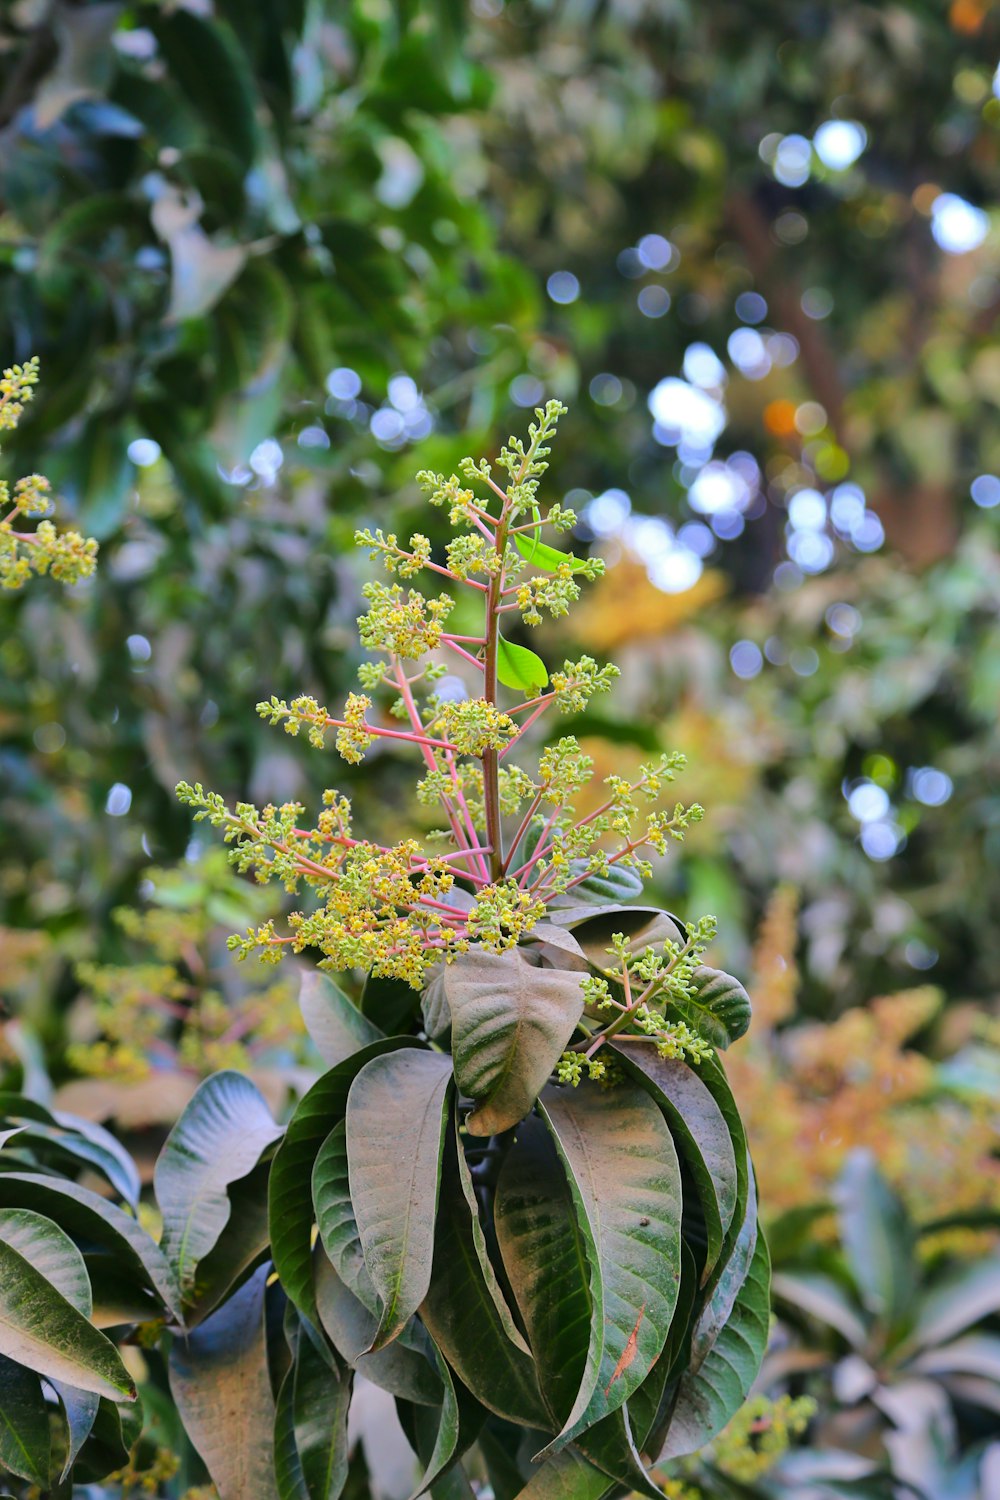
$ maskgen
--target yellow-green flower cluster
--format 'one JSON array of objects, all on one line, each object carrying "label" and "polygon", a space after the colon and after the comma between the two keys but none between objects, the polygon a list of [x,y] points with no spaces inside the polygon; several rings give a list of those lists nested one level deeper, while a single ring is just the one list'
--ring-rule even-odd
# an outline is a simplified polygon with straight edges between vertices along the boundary
[{"label": "yellow-green flower cluster", "polygon": [[363,592],[369,603],[369,610],[358,621],[362,643],[369,649],[383,651],[404,659],[418,659],[439,646],[445,623],[454,603],[446,594],[428,600],[416,590],[405,591],[398,585],[387,586],[373,580],[365,586]]},{"label": "yellow-green flower cluster", "polygon": [[517,726],[508,715],[484,698],[470,698],[454,701],[438,702],[429,723],[431,731],[454,746],[457,752],[464,755],[480,757],[489,749],[502,750],[517,732]]},{"label": "yellow-green flower cluster", "polygon": [[370,547],[370,556],[374,559],[380,556],[388,573],[408,578],[425,568],[431,560],[431,543],[424,534],[413,534],[409,540],[409,551],[400,547],[395,533],[385,534],[380,528],[373,532],[368,529],[360,529],[354,533],[357,544]]},{"label": "yellow-green flower cluster", "polygon": [[531,931],[545,913],[545,904],[517,886],[512,880],[488,885],[477,891],[476,903],[468,918],[467,929],[470,936],[478,940],[493,951],[502,952],[515,947],[522,936]]},{"label": "yellow-green flower cluster", "polygon": [[555,706],[563,713],[579,713],[584,711],[592,697],[609,691],[613,683],[620,675],[620,669],[612,663],[600,668],[593,658],[585,655],[576,662],[565,661],[561,671],[553,671],[550,676],[550,684],[555,694]]},{"label": "yellow-green flower cluster", "polygon": [[[49,574],[59,582],[73,584],[91,575],[95,569],[98,546],[95,540],[84,537],[76,531],[59,532],[50,520],[41,520],[35,529],[27,532],[16,530],[14,524],[19,517],[34,519],[45,514],[50,504],[50,483],[44,476],[33,474],[17,480],[12,496],[6,483],[0,481],[0,586],[6,590],[19,590],[33,573],[39,575]],[[38,361],[36,356],[22,366],[15,365],[5,369],[0,380],[0,430],[11,430],[16,427],[26,405],[33,397],[38,378]]]}]

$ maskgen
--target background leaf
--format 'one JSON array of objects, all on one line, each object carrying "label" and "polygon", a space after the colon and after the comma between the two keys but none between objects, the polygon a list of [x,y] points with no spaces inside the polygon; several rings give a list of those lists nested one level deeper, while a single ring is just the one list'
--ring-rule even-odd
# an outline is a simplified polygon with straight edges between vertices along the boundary
[{"label": "background leaf", "polygon": [[381,1038],[382,1033],[339,988],[329,977],[319,971],[308,971],[302,975],[299,999],[300,1008],[310,1035],[326,1065],[332,1067],[345,1060],[363,1047]]}]

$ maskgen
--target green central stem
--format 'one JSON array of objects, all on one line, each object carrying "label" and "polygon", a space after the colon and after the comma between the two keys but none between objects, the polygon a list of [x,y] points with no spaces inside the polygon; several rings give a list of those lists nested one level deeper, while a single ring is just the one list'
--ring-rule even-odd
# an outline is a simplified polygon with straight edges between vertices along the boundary
[{"label": "green central stem", "polygon": [[[509,501],[506,497],[496,528],[495,545],[501,564],[490,581],[486,605],[484,667],[484,698],[492,704],[496,704],[498,686],[497,669],[499,636],[500,604],[504,580],[503,564],[511,518]],[[494,747],[485,751],[482,758],[484,805],[486,825],[486,842],[490,847],[490,868],[493,881],[502,880],[504,871],[504,852],[502,842],[498,770],[500,754]]]}]

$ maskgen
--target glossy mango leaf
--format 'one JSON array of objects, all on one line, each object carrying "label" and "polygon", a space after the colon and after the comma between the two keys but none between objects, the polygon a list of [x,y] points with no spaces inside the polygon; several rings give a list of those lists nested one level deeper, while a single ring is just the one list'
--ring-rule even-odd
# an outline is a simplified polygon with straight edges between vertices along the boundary
[{"label": "glossy mango leaf", "polygon": [[630,1075],[641,1082],[664,1111],[679,1152],[684,1157],[697,1187],[705,1221],[707,1240],[705,1279],[711,1272],[721,1255],[724,1241],[736,1213],[738,1194],[738,1175],[733,1141],[725,1118],[717,1102],[697,1073],[682,1060],[664,1059],[647,1042],[618,1042],[611,1043]]},{"label": "glossy mango leaf", "polygon": [[206,1466],[222,1500],[244,1500],[251,1495],[260,1500],[277,1500],[273,1439],[275,1412],[268,1371],[264,1310],[265,1289],[268,1271],[264,1266],[216,1311],[191,1333],[174,1337],[169,1363],[170,1388],[187,1433]]},{"label": "glossy mango leaf", "polygon": [[569,1179],[577,1214],[588,1221],[596,1254],[589,1268],[595,1319],[600,1315],[603,1339],[599,1371],[594,1386],[582,1385],[559,1437],[564,1441],[619,1408],[644,1379],[661,1352],[669,1332],[679,1288],[682,1202],[679,1164],[667,1124],[653,1100],[637,1085],[623,1084],[610,1091],[583,1082],[578,1088],[549,1088],[542,1097],[542,1107]]},{"label": "glossy mango leaf", "polygon": [[497,660],[497,675],[499,682],[505,686],[532,696],[548,685],[548,672],[542,659],[530,649],[508,641],[501,636],[498,641]]},{"label": "glossy mango leaf", "polygon": [[481,1274],[473,1233],[473,1216],[478,1210],[466,1198],[459,1175],[456,1140],[452,1131],[447,1134],[442,1170],[431,1284],[420,1311],[422,1321],[451,1368],[482,1405],[496,1415],[521,1426],[544,1429],[548,1420],[532,1359],[509,1338],[502,1319]]},{"label": "glossy mango leaf", "polygon": [[461,955],[445,969],[444,983],[452,1020],[452,1049],[456,1078],[460,1091],[478,1102],[466,1123],[471,1134],[485,1137],[508,1129],[526,1115],[568,1043],[583,1011],[583,998],[579,976],[567,971],[537,969],[517,950],[498,955],[481,949]]},{"label": "glossy mango leaf", "polygon": [[366,1267],[350,1191],[345,1120],[338,1121],[320,1148],[312,1171],[312,1193],[316,1222],[323,1249],[342,1282],[372,1314],[378,1315],[379,1298]]},{"label": "glossy mango leaf", "polygon": [[430,1282],[435,1216],[444,1137],[449,1111],[452,1064],[447,1054],[405,1048],[373,1058],[362,1067],[350,1088],[345,1115],[350,1192],[366,1267],[382,1303],[381,1318],[370,1348],[375,1350],[394,1340],[424,1299]]},{"label": "glossy mango leaf", "polygon": [[755,1221],[748,1220],[740,1243],[754,1242],[753,1252],[743,1280],[734,1296],[723,1278],[694,1328],[691,1363],[681,1378],[660,1462],[698,1451],[723,1429],[746,1399],[766,1352],[770,1312],[768,1251],[763,1235],[758,1233]]},{"label": "glossy mango leaf", "polygon": [[[48,1378],[103,1396],[135,1398],[135,1386],[112,1343],[90,1323],[87,1317],[61,1294],[32,1261],[61,1253],[64,1238],[54,1224],[46,1228],[38,1227],[32,1235],[32,1260],[21,1253],[29,1247],[20,1239],[21,1250],[14,1249],[0,1231],[0,1353]],[[55,1236],[60,1235],[58,1248],[52,1248]]]},{"label": "glossy mango leaf", "polygon": [[0,1470],[23,1478],[43,1489],[48,1486],[50,1473],[50,1420],[39,1377],[33,1370],[0,1355]]},{"label": "glossy mango leaf", "polygon": [[747,1032],[751,1018],[751,1001],[743,985],[730,974],[700,965],[692,976],[693,996],[672,1006],[713,1045],[724,1050]]},{"label": "glossy mango leaf", "polygon": [[345,1117],[349,1090],[356,1076],[370,1059],[400,1048],[420,1046],[409,1038],[389,1038],[367,1046],[323,1076],[304,1096],[293,1113],[271,1167],[268,1195],[272,1257],[286,1295],[304,1316],[316,1322],[318,1318],[313,1290],[311,1254],[313,1221],[312,1174],[315,1160],[334,1123]]},{"label": "glossy mango leaf", "polygon": [[162,1248],[174,1267],[186,1300],[193,1301],[198,1264],[213,1250],[229,1220],[231,1204],[227,1191],[230,1185],[247,1176],[282,1135],[257,1087],[242,1074],[226,1070],[207,1079],[200,1086],[171,1131],[157,1161],[154,1178],[156,1196],[163,1218]]},{"label": "glossy mango leaf", "polygon": [[319,971],[309,971],[302,976],[299,1004],[309,1035],[327,1066],[334,1067],[370,1043],[380,1039],[382,1032],[339,988],[332,979]]},{"label": "glossy mango leaf", "polygon": [[72,1238],[103,1249],[120,1269],[119,1274],[128,1273],[138,1289],[146,1287],[151,1294],[149,1316],[155,1316],[161,1304],[180,1316],[180,1292],[170,1266],[159,1247],[134,1219],[111,1202],[81,1185],[59,1177],[19,1172],[1,1172],[0,1177],[0,1206],[31,1208],[50,1218]]},{"label": "glossy mango leaf", "polygon": [[[674,918],[654,906],[626,906],[613,902],[598,906],[576,905],[560,908],[557,913],[559,923],[573,933],[591,964],[602,971],[619,964],[608,952],[614,934],[621,933],[627,938],[629,952],[634,955],[651,945],[659,946],[667,941],[676,942],[684,938],[683,926]],[[568,892],[567,900],[574,897],[575,892]]]},{"label": "glossy mango leaf", "polygon": [[590,1463],[577,1451],[570,1446],[546,1459],[521,1492],[520,1500],[599,1500],[616,1488],[605,1473]]}]

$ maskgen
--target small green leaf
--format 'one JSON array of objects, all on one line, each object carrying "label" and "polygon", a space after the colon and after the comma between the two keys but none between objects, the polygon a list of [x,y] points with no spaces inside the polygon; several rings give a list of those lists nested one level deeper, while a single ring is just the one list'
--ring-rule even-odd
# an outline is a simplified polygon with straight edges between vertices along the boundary
[{"label": "small green leaf", "polygon": [[549,679],[547,670],[541,658],[530,649],[508,641],[499,636],[497,651],[497,676],[500,684],[532,696],[548,685]]},{"label": "small green leaf", "polygon": [[423,1300],[430,1282],[436,1205],[452,1072],[451,1059],[445,1054],[407,1049],[371,1059],[360,1071],[349,1091],[346,1114],[350,1192],[367,1269],[383,1304],[381,1319],[371,1346],[373,1351],[394,1340]]},{"label": "small green leaf", "polygon": [[334,1067],[367,1045],[381,1038],[382,1033],[340,989],[329,977],[318,971],[307,971],[302,978],[298,1003],[309,1034],[327,1067]]},{"label": "small green leaf", "polygon": [[264,1299],[268,1268],[262,1267],[224,1304],[189,1335],[174,1337],[169,1362],[170,1389],[189,1438],[204,1462],[222,1500],[277,1500],[273,1455],[274,1405],[268,1371],[264,1317]]},{"label": "small green leaf", "polygon": [[226,1189],[250,1173],[282,1134],[257,1087],[242,1074],[226,1070],[203,1081],[168,1136],[153,1173],[156,1196],[163,1218],[162,1248],[175,1267],[186,1300],[194,1300],[194,1286],[199,1263],[214,1248],[229,1220],[231,1205]]},{"label": "small green leaf", "polygon": [[518,1123],[529,1111],[574,1032],[584,1007],[579,973],[534,967],[518,949],[499,955],[478,948],[460,956],[445,970],[445,987],[452,1020],[452,1049],[457,1083],[462,1092],[477,1101],[478,1108],[467,1118],[467,1130],[476,1137],[497,1134]]},{"label": "small green leaf", "polygon": [[546,572],[558,572],[560,568],[568,565],[574,574],[587,570],[591,565],[590,561],[556,549],[527,533],[516,533],[511,539],[520,555],[534,567]]}]

